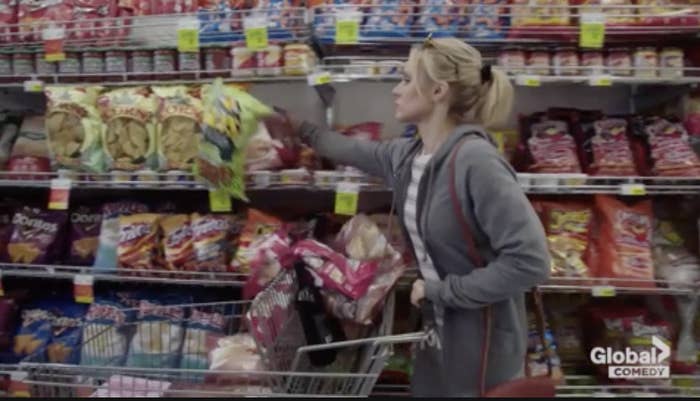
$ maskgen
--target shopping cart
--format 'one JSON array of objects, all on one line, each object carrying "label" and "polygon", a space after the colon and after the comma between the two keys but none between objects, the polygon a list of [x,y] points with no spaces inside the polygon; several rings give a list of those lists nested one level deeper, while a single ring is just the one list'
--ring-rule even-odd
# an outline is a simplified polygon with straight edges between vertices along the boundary
[{"label": "shopping cart", "polygon": [[[299,288],[294,270],[286,270],[278,275],[252,302],[243,301],[169,306],[173,315],[191,316],[195,312],[217,312],[224,317],[225,334],[232,335],[245,329],[251,333],[260,355],[263,368],[254,371],[208,370],[208,338],[198,338],[181,331],[175,326],[161,322],[147,323],[128,323],[121,326],[95,327],[87,322],[83,327],[81,365],[49,363],[46,352],[38,352],[19,364],[27,374],[26,382],[33,396],[48,397],[108,396],[191,397],[218,396],[366,396],[370,394],[395,344],[413,343],[422,346],[439,346],[439,340],[434,330],[396,335],[391,335],[394,310],[393,292],[386,298],[380,323],[373,329],[361,334],[369,336],[357,339],[318,345],[307,345],[295,299]],[[330,350],[336,351],[336,360],[328,366],[314,366],[310,357],[311,353]],[[139,354],[134,351],[148,348],[149,352]],[[181,327],[188,327],[189,320],[183,320]]]}]

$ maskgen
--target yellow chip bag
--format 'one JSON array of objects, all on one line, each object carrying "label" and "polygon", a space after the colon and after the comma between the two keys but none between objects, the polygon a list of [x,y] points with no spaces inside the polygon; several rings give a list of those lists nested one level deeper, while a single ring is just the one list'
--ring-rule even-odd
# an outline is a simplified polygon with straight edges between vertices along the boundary
[{"label": "yellow chip bag", "polygon": [[102,143],[106,159],[106,165],[109,170],[120,170],[133,171],[146,168],[151,168],[155,167],[156,147],[155,116],[156,108],[155,97],[151,96],[147,88],[141,87],[117,89],[104,94],[98,98],[98,107],[106,127],[103,133]]},{"label": "yellow chip bag", "polygon": [[156,115],[156,125],[158,164],[159,169],[164,171],[173,170],[180,170],[191,171],[199,149],[199,145],[202,135],[201,125],[202,117],[202,101],[197,97],[192,95],[192,91],[183,86],[174,86],[172,87],[155,87],[151,89],[157,97],[158,107]]},{"label": "yellow chip bag", "polygon": [[45,122],[50,155],[55,168],[84,169],[94,172],[100,172],[103,168],[103,156],[101,146],[101,137],[104,127],[96,106],[97,98],[102,88],[98,86],[74,87],[49,86],[44,90],[47,97],[47,110]]}]

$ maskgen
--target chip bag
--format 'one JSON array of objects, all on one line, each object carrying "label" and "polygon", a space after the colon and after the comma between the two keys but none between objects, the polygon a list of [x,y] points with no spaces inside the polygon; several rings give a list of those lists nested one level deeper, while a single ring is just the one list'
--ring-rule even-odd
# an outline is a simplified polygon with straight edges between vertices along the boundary
[{"label": "chip bag", "polygon": [[646,124],[645,131],[648,136],[648,141],[651,152],[651,156],[654,162],[653,171],[655,175],[664,176],[691,176],[696,177],[700,176],[700,160],[689,143],[688,135],[682,124],[678,123],[674,123],[662,118],[656,118]]},{"label": "chip bag", "polygon": [[176,368],[178,364],[179,351],[183,340],[185,311],[182,307],[168,305],[168,303],[160,300],[141,300],[139,304],[136,331],[131,341],[125,366],[148,368]]},{"label": "chip bag", "polygon": [[149,210],[146,205],[140,203],[130,202],[111,202],[102,205],[102,220],[100,228],[99,243],[93,266],[95,270],[116,270],[118,265],[117,260],[117,250],[119,242],[119,217],[136,213],[145,213]]},{"label": "chip bag", "polygon": [[106,366],[104,365],[122,366],[128,350],[128,339],[123,329],[125,324],[129,323],[135,318],[134,313],[130,311],[128,306],[113,297],[96,296],[95,302],[91,304],[85,317],[85,323],[82,329],[83,347],[82,345],[80,365]]},{"label": "chip bag", "polygon": [[595,121],[593,125],[594,133],[591,139],[591,144],[593,156],[593,161],[589,168],[591,174],[605,176],[633,176],[637,174],[637,170],[634,161],[634,157],[631,149],[630,142],[627,136],[627,122],[623,119],[612,118]]},{"label": "chip bag", "polygon": [[63,234],[67,219],[67,213],[60,211],[47,211],[36,208],[25,207],[16,212],[12,219],[13,231],[7,249],[10,262],[15,263],[42,264],[54,262],[62,252],[60,240]]},{"label": "chip bag", "polygon": [[283,226],[283,222],[278,218],[264,213],[255,209],[248,209],[248,213],[246,221],[241,233],[237,250],[235,255],[231,262],[231,270],[236,272],[245,273],[250,273],[250,262],[257,257],[257,250],[252,245],[256,239],[276,231]]},{"label": "chip bag", "polygon": [[245,149],[251,136],[255,133],[260,119],[270,114],[272,110],[244,91],[227,85],[219,78],[215,80],[212,84],[203,86],[202,90],[203,108],[203,125],[202,130],[204,134],[196,161],[195,174],[212,187],[225,189],[233,196],[240,199],[247,200],[244,192],[245,176]]},{"label": "chip bag", "polygon": [[540,202],[538,205],[541,210],[539,213],[546,231],[549,250],[551,255],[551,276],[585,278],[592,277],[590,270],[584,259],[585,252],[588,246],[590,225],[593,217],[593,210],[585,204],[571,203]]},{"label": "chip bag", "polygon": [[210,311],[193,308],[189,317],[187,323],[182,351],[182,358],[180,364],[180,369],[207,369],[209,366],[209,349],[208,345],[223,337],[226,321],[224,315],[215,311]]},{"label": "chip bag", "polygon": [[590,266],[593,262],[597,267],[597,275],[602,278],[625,279],[623,281],[610,280],[619,286],[648,287],[654,287],[654,268],[651,251],[652,229],[652,221],[653,217],[651,201],[642,201],[633,206],[628,206],[613,197],[602,195],[596,195],[595,200],[598,223],[598,235],[592,237],[596,243],[596,247],[598,255],[597,261],[589,261]]},{"label": "chip bag", "polygon": [[191,217],[192,240],[194,252],[194,270],[198,271],[213,272],[226,272],[231,248],[229,238],[231,231],[231,220],[226,216],[210,214],[208,215],[201,215],[195,212]]},{"label": "chip bag", "polygon": [[124,269],[147,270],[156,268],[158,255],[158,223],[161,216],[157,214],[145,213],[119,217],[119,241],[117,250],[118,260],[118,267]]},{"label": "chip bag", "polygon": [[102,143],[106,159],[107,170],[117,170],[134,171],[155,166],[156,146],[156,133],[154,117],[156,110],[155,98],[143,87],[117,89],[106,93],[98,98],[98,107],[103,120],[106,126],[102,136]]},{"label": "chip bag", "polygon": [[161,245],[165,262],[165,267],[169,270],[190,271],[194,269],[195,259],[193,244],[193,238],[189,215],[185,214],[177,214],[165,216],[160,220],[160,225],[162,234]]},{"label": "chip bag", "polygon": [[59,302],[52,310],[54,314],[52,322],[52,339],[47,348],[48,361],[52,363],[77,364],[80,360],[80,355],[82,332],[81,328],[85,314],[87,309],[85,305],[76,304],[71,300],[66,302]]},{"label": "chip bag", "polygon": [[164,171],[173,170],[191,171],[198,153],[201,138],[202,104],[201,100],[191,94],[187,87],[176,86],[174,87],[156,87],[152,89],[158,100],[158,106],[156,116],[156,129],[158,141],[158,161],[159,169]]},{"label": "chip bag", "polygon": [[576,144],[573,136],[568,132],[567,125],[564,121],[546,121],[531,125],[531,135],[527,141],[527,145],[534,161],[534,165],[530,166],[530,171],[536,173],[577,173],[582,172],[577,154]]},{"label": "chip bag", "polygon": [[102,218],[102,212],[99,210],[85,206],[80,206],[70,212],[70,229],[69,236],[70,246],[68,260],[71,264],[90,266],[94,263],[95,257],[99,243],[100,230]]},{"label": "chip bag", "polygon": [[89,171],[100,172],[103,168],[103,155],[100,144],[104,126],[96,107],[96,103],[101,87],[96,86],[76,87],[48,86],[45,91],[47,98],[47,113],[45,122],[50,154],[56,167],[75,169],[84,168]]},{"label": "chip bag", "polygon": [[52,338],[51,324],[53,317],[49,310],[43,305],[36,304],[29,307],[22,312],[22,322],[19,330],[14,339],[13,351],[16,356],[23,358],[45,350]]}]

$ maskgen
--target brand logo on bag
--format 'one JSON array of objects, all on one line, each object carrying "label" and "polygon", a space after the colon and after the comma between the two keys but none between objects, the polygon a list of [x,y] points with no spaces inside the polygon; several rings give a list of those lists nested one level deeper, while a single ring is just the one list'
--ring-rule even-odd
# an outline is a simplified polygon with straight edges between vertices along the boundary
[{"label": "brand logo on bag", "polygon": [[590,354],[590,358],[593,363],[597,365],[608,365],[608,374],[609,378],[629,379],[656,379],[669,377],[670,369],[668,362],[664,363],[669,357],[671,353],[669,345],[660,338],[656,336],[651,336],[651,348],[648,350],[638,350],[627,347],[623,350],[614,350],[609,347],[596,347],[591,350]]}]

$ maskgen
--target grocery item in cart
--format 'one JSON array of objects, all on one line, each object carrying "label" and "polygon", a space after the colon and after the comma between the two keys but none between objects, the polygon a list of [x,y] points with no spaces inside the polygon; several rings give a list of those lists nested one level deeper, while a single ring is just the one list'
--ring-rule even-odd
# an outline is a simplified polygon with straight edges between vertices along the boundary
[{"label": "grocery item in cart", "polygon": [[79,169],[83,168],[95,172],[103,171],[103,154],[101,146],[101,138],[104,126],[96,107],[96,102],[101,88],[96,86],[79,87],[61,86],[50,86],[45,89],[47,100],[46,129],[50,153],[56,167],[60,168]]},{"label": "grocery item in cart", "polygon": [[214,371],[251,372],[259,372],[264,370],[264,366],[260,357],[257,351],[257,346],[255,340],[250,334],[244,333],[240,333],[222,338],[217,341],[217,346],[209,354],[210,365],[208,369]]},{"label": "grocery item in cart", "polygon": [[588,246],[590,225],[593,217],[593,210],[587,204],[572,202],[537,202],[535,208],[541,218],[547,234],[548,245],[551,257],[551,275],[557,277],[565,277],[588,278],[593,276],[589,267],[583,259]]},{"label": "grocery item in cart", "polygon": [[21,175],[13,176],[16,179],[42,179],[42,176],[36,174],[37,172],[50,171],[50,163],[44,116],[26,116],[23,120],[18,134],[11,151],[7,169],[11,172],[25,172],[30,173],[25,176]]},{"label": "grocery item in cart", "polygon": [[145,213],[149,210],[146,205],[134,202],[112,202],[106,203],[102,206],[102,221],[100,231],[99,244],[93,267],[97,270],[115,270],[117,267],[117,249],[120,237],[120,232],[119,217],[139,213]]},{"label": "grocery item in cart", "polygon": [[650,149],[651,157],[653,160],[653,174],[661,176],[691,176],[695,177],[700,176],[700,159],[689,144],[688,134],[682,124],[673,122],[663,118],[652,118],[646,122],[645,131]]},{"label": "grocery item in cart", "polygon": [[209,344],[211,344],[219,338],[224,336],[225,323],[226,323],[224,315],[215,311],[209,311],[196,308],[193,308],[187,321],[180,365],[180,369],[207,369],[209,366]]},{"label": "grocery item in cart", "polygon": [[650,201],[641,201],[631,207],[611,196],[601,195],[596,195],[595,200],[597,220],[591,237],[595,245],[595,257],[592,253],[587,260],[589,266],[596,266],[597,277],[610,278],[613,285],[639,287],[654,287],[654,266],[651,252],[652,224],[653,215]]},{"label": "grocery item in cart", "polygon": [[467,14],[469,19],[468,28],[468,36],[474,38],[487,39],[504,38],[509,23],[507,1],[503,0],[474,0],[469,2]]},{"label": "grocery item in cart", "polygon": [[570,134],[567,125],[564,121],[547,121],[534,124],[530,127],[530,135],[526,142],[534,163],[529,168],[530,172],[543,173],[580,173],[581,169],[577,154],[576,144],[574,138]]},{"label": "grocery item in cart", "polygon": [[593,122],[593,134],[590,140],[590,145],[592,156],[592,162],[588,167],[588,173],[592,175],[611,176],[632,176],[637,175],[637,170],[635,164],[630,142],[628,136],[627,121],[620,118],[609,118]]},{"label": "grocery item in cart", "polygon": [[82,343],[80,364],[91,366],[123,366],[126,357],[129,341],[124,325],[131,322],[136,317],[131,307],[120,302],[114,297],[106,297],[98,294],[93,304],[91,304],[87,312],[82,330]]},{"label": "grocery item in cart", "polygon": [[192,94],[189,88],[182,86],[174,87],[153,87],[153,91],[158,98],[156,137],[158,138],[158,156],[160,169],[165,171],[176,170],[191,171],[196,156],[197,156],[202,135],[201,127],[202,115],[202,101]]},{"label": "grocery item in cart", "polygon": [[211,85],[202,86],[203,111],[203,126],[204,138],[200,144],[200,148],[195,167],[195,173],[209,185],[215,188],[226,189],[233,197],[246,200],[244,189],[245,181],[245,149],[250,138],[255,132],[259,120],[272,112],[269,108],[247,93],[239,89],[225,85],[221,79],[217,78]]},{"label": "grocery item in cart", "polygon": [[413,5],[411,1],[407,0],[392,0],[388,1],[378,0],[373,0],[366,2],[367,8],[365,12],[366,19],[362,27],[361,32],[363,36],[388,37],[403,37],[410,35],[410,27],[413,21],[412,13],[413,11]]},{"label": "grocery item in cart", "polygon": [[190,221],[190,216],[186,214],[173,214],[163,216],[160,220],[160,227],[162,235],[161,244],[163,255],[165,268],[169,270],[184,271],[191,271],[195,269],[196,261],[193,244],[193,236]]},{"label": "grocery item in cart", "polygon": [[[159,398],[166,397],[167,392],[171,387],[173,383],[166,381],[145,379],[140,377],[136,377],[120,375],[113,375],[109,377],[110,378],[92,393],[91,398],[143,398]],[[177,394],[180,395],[179,391]]]},{"label": "grocery item in cart", "polygon": [[291,268],[295,260],[292,250],[292,242],[286,230],[282,229],[272,233],[261,236],[254,240],[250,245],[249,253],[256,255],[250,262],[250,274],[243,288],[243,299],[251,299],[264,288],[284,269]]},{"label": "grocery item in cart", "polygon": [[179,354],[183,339],[185,311],[181,306],[172,306],[172,303],[184,303],[173,300],[166,299],[160,300],[148,300],[142,299],[139,304],[136,327],[136,331],[130,343],[126,366],[145,368],[176,368],[178,364]]},{"label": "grocery item in cart", "polygon": [[256,250],[251,247],[254,242],[260,237],[274,232],[283,227],[283,222],[279,218],[264,213],[255,209],[248,209],[245,225],[243,226],[235,255],[231,261],[231,270],[243,273],[250,273],[250,264],[257,256]]},{"label": "grocery item in cart", "polygon": [[231,245],[229,236],[230,236],[232,220],[229,217],[220,215],[202,215],[195,213],[191,217],[192,240],[194,253],[194,270],[200,271],[219,272],[223,272],[227,271],[227,263],[230,259]]},{"label": "grocery item in cart", "polygon": [[82,205],[70,211],[70,225],[69,238],[70,246],[68,258],[69,263],[80,266],[92,266],[94,262],[95,257],[99,243],[100,229],[102,221],[102,211],[96,208]]},{"label": "grocery item in cart", "polygon": [[673,286],[685,286],[692,285],[700,280],[700,259],[696,253],[690,251],[686,245],[684,237],[679,227],[683,225],[684,221],[678,221],[655,219],[654,225],[653,242],[652,252],[657,278],[668,281]]},{"label": "grocery item in cart", "polygon": [[454,36],[460,27],[462,21],[466,19],[465,14],[464,3],[460,1],[448,0],[449,1],[429,0],[422,0],[420,3],[420,11],[416,22],[426,35],[431,32],[434,37],[445,36]]},{"label": "grocery item in cart", "polygon": [[160,215],[151,213],[143,213],[119,217],[119,241],[117,251],[118,263],[118,267],[122,269],[135,270],[140,270],[157,269],[159,244],[159,225]]},{"label": "grocery item in cart", "polygon": [[43,264],[51,263],[61,256],[62,250],[61,246],[67,220],[67,213],[60,211],[50,211],[24,206],[15,213],[12,220],[13,231],[6,249],[11,263]]},{"label": "grocery item in cart", "polygon": [[107,170],[113,170],[135,171],[146,168],[153,168],[156,156],[156,138],[154,117],[156,110],[155,98],[151,96],[145,87],[116,89],[101,95],[98,99],[98,107],[105,125],[102,137],[102,144],[106,159]]},{"label": "grocery item in cart", "polygon": [[20,41],[42,41],[42,31],[50,27],[61,28],[66,28],[66,35],[68,35],[74,23],[73,18],[74,6],[72,1],[64,0],[19,0],[17,4],[19,27],[18,37]]},{"label": "grocery item in cart", "polygon": [[22,358],[33,355],[39,352],[44,352],[52,337],[52,329],[51,325],[53,317],[50,311],[50,306],[44,301],[38,301],[33,304],[25,308],[22,312],[22,323],[14,339],[13,351],[16,356]]},{"label": "grocery item in cart", "polygon": [[47,347],[48,362],[53,363],[70,364],[74,365],[80,363],[80,353],[82,338],[82,324],[87,308],[85,305],[76,304],[71,300],[54,303],[52,310],[54,315],[51,323],[52,329],[52,338]]}]

